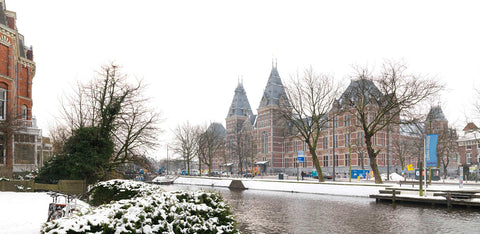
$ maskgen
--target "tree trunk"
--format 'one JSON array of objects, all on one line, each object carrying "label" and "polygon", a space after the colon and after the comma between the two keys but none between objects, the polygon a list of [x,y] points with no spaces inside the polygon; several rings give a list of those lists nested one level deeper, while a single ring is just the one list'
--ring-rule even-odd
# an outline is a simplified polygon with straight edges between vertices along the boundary
[{"label": "tree trunk", "polygon": [[365,138],[367,150],[370,161],[370,166],[373,172],[376,184],[383,184],[383,182],[380,175],[376,161],[376,159],[377,155],[376,155],[372,145],[371,138],[371,136],[369,136],[365,135]]},{"label": "tree trunk", "polygon": [[[315,148],[314,148],[309,146],[309,150],[312,156],[312,160],[315,167],[317,171],[318,179],[319,182],[324,182],[325,180],[323,176],[322,170],[319,163],[318,158],[316,154]],[[311,149],[313,148],[313,150]]]},{"label": "tree trunk", "polygon": [[202,164],[200,156],[199,158],[199,176],[203,175],[202,174]]}]

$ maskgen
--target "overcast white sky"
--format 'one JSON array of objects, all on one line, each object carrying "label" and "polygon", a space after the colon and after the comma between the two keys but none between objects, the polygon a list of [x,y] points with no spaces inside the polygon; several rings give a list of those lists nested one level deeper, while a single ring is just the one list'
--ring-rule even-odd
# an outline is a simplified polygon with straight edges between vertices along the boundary
[{"label": "overcast white sky", "polygon": [[[438,77],[448,88],[439,101],[450,123],[459,128],[463,127],[474,99],[474,88],[480,75],[480,1],[360,1],[356,0],[318,1],[167,1],[84,0],[80,1],[50,0],[6,0],[7,9],[17,12],[17,27],[25,37],[26,45],[33,45],[37,72],[34,79],[33,94],[34,102],[33,113],[37,118],[39,127],[46,131],[59,114],[59,100],[63,92],[68,92],[76,80],[89,80],[102,64],[114,61],[124,66],[124,71],[135,77],[143,77],[150,85],[150,96],[154,97],[153,105],[163,112],[165,134],[163,143],[168,143],[171,129],[188,120],[192,123],[199,124],[215,121],[223,123],[232,100],[239,76],[243,76],[243,83],[254,112],[258,106],[270,72],[273,57],[277,59],[279,72],[284,82],[296,71],[311,66],[317,71],[330,74],[347,85],[352,64],[379,66],[384,59],[402,60],[406,62],[410,71]],[[156,157],[165,157],[165,150],[161,150]]]}]

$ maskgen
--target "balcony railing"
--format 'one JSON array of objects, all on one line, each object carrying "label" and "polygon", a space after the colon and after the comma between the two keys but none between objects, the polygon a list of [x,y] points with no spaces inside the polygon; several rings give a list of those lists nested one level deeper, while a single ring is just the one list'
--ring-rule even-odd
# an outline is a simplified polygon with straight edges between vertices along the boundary
[{"label": "balcony railing", "polygon": [[33,128],[37,128],[36,118],[32,118],[32,120],[28,120],[20,119],[16,120],[16,126],[21,127]]}]

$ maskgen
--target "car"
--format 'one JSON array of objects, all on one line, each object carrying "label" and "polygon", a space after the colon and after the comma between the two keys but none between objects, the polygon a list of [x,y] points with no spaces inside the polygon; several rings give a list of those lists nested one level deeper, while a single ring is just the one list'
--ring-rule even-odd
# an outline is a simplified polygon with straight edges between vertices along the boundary
[{"label": "car", "polygon": [[[331,175],[324,172],[322,173],[325,180],[326,179],[333,179],[333,175],[332,177]],[[313,176],[313,178],[318,179],[318,176]]]}]

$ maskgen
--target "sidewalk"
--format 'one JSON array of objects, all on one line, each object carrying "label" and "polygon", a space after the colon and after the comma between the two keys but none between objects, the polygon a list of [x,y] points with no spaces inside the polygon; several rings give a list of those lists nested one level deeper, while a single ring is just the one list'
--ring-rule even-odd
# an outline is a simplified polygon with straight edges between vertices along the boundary
[{"label": "sidewalk", "polygon": [[180,177],[175,180],[174,184],[187,184],[203,186],[222,187],[229,187],[233,179],[234,180],[239,180],[243,183],[244,187],[248,189],[285,192],[318,194],[329,195],[351,196],[356,197],[368,197],[369,195],[378,193],[378,191],[393,185],[385,184],[377,185],[373,183],[352,183],[340,181],[331,181],[320,183],[318,181],[311,179],[302,181],[290,180],[292,179],[279,180],[272,177],[256,178],[229,178],[207,177]]},{"label": "sidewalk", "polygon": [[[278,179],[278,176],[258,176],[253,178],[217,177],[194,177],[182,176],[175,180],[174,184],[187,184],[203,186],[222,187],[229,187],[233,180],[240,180],[245,188],[250,189],[259,190],[303,193],[346,196],[363,197],[368,197],[373,194],[378,194],[380,189],[400,187],[398,181],[384,181],[384,184],[375,184],[373,180],[361,180],[351,179],[350,183],[348,178],[337,178],[336,181],[328,180],[320,184],[317,179],[306,177],[302,180],[297,181],[296,176],[285,176],[284,179]],[[458,182],[453,181],[449,181],[445,183],[441,181],[433,181],[432,185],[428,185],[426,189],[459,189]],[[480,188],[480,183],[470,182],[464,184],[464,189]],[[403,185],[403,187],[411,187],[411,185]],[[418,189],[419,185],[413,186]]]}]

